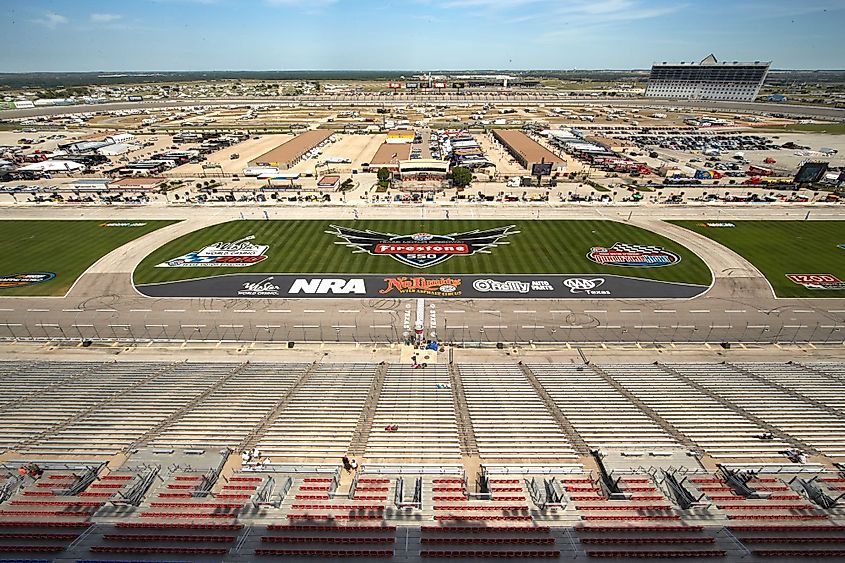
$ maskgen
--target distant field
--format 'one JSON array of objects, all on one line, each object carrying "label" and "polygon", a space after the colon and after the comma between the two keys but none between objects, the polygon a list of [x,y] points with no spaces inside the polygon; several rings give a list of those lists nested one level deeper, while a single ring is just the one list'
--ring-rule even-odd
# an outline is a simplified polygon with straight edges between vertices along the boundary
[{"label": "distant field", "polygon": [[83,272],[101,257],[131,240],[170,224],[175,221],[139,221],[145,225],[136,227],[105,227],[100,225],[117,221],[91,221],[9,220],[0,222],[0,277],[5,278],[14,274],[43,272],[56,274],[53,279],[39,283],[18,287],[0,287],[0,296],[50,296],[63,295]]},{"label": "distant field", "polygon": [[735,228],[708,228],[699,221],[670,221],[673,223],[701,234],[732,249],[748,260],[764,274],[773,287],[778,297],[845,298],[845,290],[808,289],[788,279],[786,274],[831,274],[845,282],[845,250],[837,246],[845,244],[845,221],[734,221]]},{"label": "distant field", "polygon": [[[202,229],[170,242],[143,260],[136,270],[134,281],[141,284],[205,277],[210,275],[259,273],[462,274],[553,274],[581,273],[612,274],[658,280],[707,285],[712,281],[709,269],[696,255],[679,244],[650,231],[612,221],[521,221],[499,220],[408,221],[398,220],[374,221],[302,221],[235,221]],[[424,232],[442,235],[512,225],[520,232],[509,235],[504,244],[483,253],[466,256],[456,256],[423,270],[408,266],[388,256],[359,253],[341,244],[339,237],[327,232],[331,223],[357,229],[407,235]],[[221,267],[157,268],[156,265],[219,241],[234,241],[254,234],[253,244],[269,245],[266,260],[247,267]],[[654,268],[643,268],[600,265],[587,259],[586,255],[593,246],[609,246],[617,242],[632,244],[661,246],[682,256],[679,264]]]},{"label": "distant field", "polygon": [[768,127],[759,129],[759,131],[772,132],[808,132],[821,133],[835,135],[841,135],[845,134],[845,123],[809,123],[805,124],[797,123],[779,127]]}]

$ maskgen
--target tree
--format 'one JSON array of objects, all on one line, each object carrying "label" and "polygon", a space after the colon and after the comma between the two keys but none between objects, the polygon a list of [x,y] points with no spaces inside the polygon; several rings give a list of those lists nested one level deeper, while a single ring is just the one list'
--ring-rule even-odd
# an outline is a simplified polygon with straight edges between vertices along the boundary
[{"label": "tree", "polygon": [[465,188],[472,182],[473,178],[472,172],[468,168],[459,166],[452,169],[451,178],[454,186],[460,188]]},{"label": "tree", "polygon": [[381,187],[387,187],[390,177],[390,172],[387,168],[383,167],[378,169],[377,176],[378,182]]},{"label": "tree", "polygon": [[340,186],[340,190],[345,192],[346,191],[352,190],[354,187],[354,183],[351,178],[348,178],[342,182]]}]

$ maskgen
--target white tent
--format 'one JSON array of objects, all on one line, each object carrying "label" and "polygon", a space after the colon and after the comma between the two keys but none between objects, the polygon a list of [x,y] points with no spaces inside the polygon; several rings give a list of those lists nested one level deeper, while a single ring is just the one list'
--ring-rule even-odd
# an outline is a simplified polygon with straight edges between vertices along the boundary
[{"label": "white tent", "polygon": [[66,172],[77,171],[83,169],[83,165],[74,161],[60,160],[46,160],[44,161],[35,163],[19,168],[18,171],[61,172]]},{"label": "white tent", "polygon": [[137,149],[140,148],[136,145],[125,143],[117,143],[115,144],[107,145],[96,150],[100,155],[107,156],[118,156]]}]

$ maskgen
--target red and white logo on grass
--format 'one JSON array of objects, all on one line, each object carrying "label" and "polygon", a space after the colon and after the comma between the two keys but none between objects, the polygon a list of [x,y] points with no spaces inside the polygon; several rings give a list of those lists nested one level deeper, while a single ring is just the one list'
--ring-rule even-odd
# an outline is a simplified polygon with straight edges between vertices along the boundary
[{"label": "red and white logo on grass", "polygon": [[257,245],[250,243],[255,237],[251,235],[237,241],[231,242],[218,242],[207,246],[197,251],[190,252],[157,265],[156,267],[164,268],[185,267],[247,267],[264,260],[268,257],[264,254],[269,245]]},{"label": "red and white logo on grass", "polygon": [[806,289],[817,290],[845,290],[845,282],[843,282],[837,277],[831,274],[786,274],[786,277],[796,284],[804,286]]},{"label": "red and white logo on grass", "polygon": [[356,249],[355,253],[366,253],[378,256],[389,256],[402,263],[417,268],[426,268],[443,262],[454,256],[467,256],[479,253],[490,253],[490,249],[509,242],[501,240],[509,235],[518,233],[513,225],[490,229],[440,235],[427,233],[417,233],[409,235],[402,235],[390,233],[381,233],[370,230],[359,230],[330,224],[331,230],[325,233],[336,235],[344,241],[335,243]]}]

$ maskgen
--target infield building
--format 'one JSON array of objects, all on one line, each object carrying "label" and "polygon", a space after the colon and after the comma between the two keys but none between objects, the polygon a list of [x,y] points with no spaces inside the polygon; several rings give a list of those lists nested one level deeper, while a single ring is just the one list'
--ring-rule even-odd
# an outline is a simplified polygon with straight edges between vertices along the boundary
[{"label": "infield building", "polygon": [[767,75],[771,62],[719,62],[712,54],[697,63],[672,63],[666,62],[656,63],[652,66],[645,95],[649,97],[663,98],[738,101],[754,101]]}]

